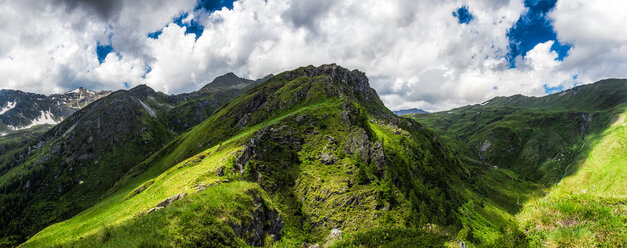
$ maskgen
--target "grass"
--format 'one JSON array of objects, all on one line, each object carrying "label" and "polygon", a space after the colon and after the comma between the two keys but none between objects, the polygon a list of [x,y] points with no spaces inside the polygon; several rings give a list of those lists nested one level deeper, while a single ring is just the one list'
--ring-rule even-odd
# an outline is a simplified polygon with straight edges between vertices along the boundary
[{"label": "grass", "polygon": [[624,80],[607,80],[595,84],[540,98],[517,96],[496,98],[483,105],[474,105],[439,113],[410,116],[440,133],[457,150],[461,152],[472,166],[473,182],[467,196],[473,202],[464,204],[460,211],[463,224],[458,237],[470,242],[469,246],[490,247],[501,246],[504,240],[520,240],[519,244],[534,247],[619,247],[627,243],[626,193],[627,185],[627,174],[624,166],[627,162],[627,137],[625,133],[626,99],[623,88],[627,85]]},{"label": "grass", "polygon": [[374,228],[364,232],[350,234],[341,241],[333,243],[328,247],[335,248],[356,248],[361,247],[365,248],[376,247],[384,248],[405,247],[447,247],[451,238],[447,236],[440,230],[437,231],[433,230],[428,231],[420,229],[400,228]]},{"label": "grass", "polygon": [[552,188],[546,196],[529,201],[517,217],[521,223],[521,227],[528,233],[533,245],[555,247],[619,247],[627,243],[627,174],[625,166],[627,162],[627,130],[627,111],[620,115],[612,125],[597,137],[589,137],[594,141],[589,143],[590,151],[579,156],[570,172],[559,184]]},{"label": "grass", "polygon": [[[63,244],[75,241],[101,231],[106,226],[119,226],[132,221],[143,211],[147,210],[163,200],[173,195],[184,192],[193,193],[195,186],[201,183],[208,185],[215,182],[218,177],[213,173],[218,167],[225,166],[230,169],[229,161],[241,148],[242,142],[261,127],[274,124],[287,117],[303,111],[309,111],[320,108],[336,108],[336,102],[320,102],[291,111],[287,111],[275,118],[251,127],[240,133],[231,137],[212,147],[178,163],[174,164],[179,154],[186,151],[173,152],[162,157],[153,156],[143,163],[149,163],[153,165],[142,173],[135,170],[130,173],[110,190],[107,197],[94,206],[67,220],[50,226],[40,232],[22,246],[27,247],[36,247],[45,244]],[[144,190],[137,194],[133,193],[146,184],[150,184]],[[177,149],[187,149],[184,142]]]},{"label": "grass", "polygon": [[[122,188],[96,205],[65,221],[50,226],[40,232],[22,246],[27,247],[34,247],[53,244],[60,244],[75,241],[98,232],[105,226],[118,226],[132,220],[142,212],[147,210],[168,197],[181,193],[194,193],[194,179],[227,163],[229,157],[238,149],[230,144],[226,144],[219,152],[216,146],[203,153],[182,162],[183,167],[175,166],[161,175],[153,179],[152,185],[140,193],[127,199],[130,193],[135,190],[145,181],[143,177],[138,177],[130,181]],[[216,177],[211,177],[206,179],[206,184],[210,184]],[[207,156],[199,162],[195,162],[203,155]]]},{"label": "grass", "polygon": [[68,242],[59,246],[82,247],[165,247],[171,246],[180,247],[248,247],[247,242],[238,237],[230,227],[230,225],[250,225],[252,218],[251,214],[254,207],[253,197],[267,197],[261,195],[261,190],[257,184],[240,181],[213,186],[184,198],[161,210],[145,215],[136,217],[131,221],[116,225],[105,225],[97,231],[80,239]]}]

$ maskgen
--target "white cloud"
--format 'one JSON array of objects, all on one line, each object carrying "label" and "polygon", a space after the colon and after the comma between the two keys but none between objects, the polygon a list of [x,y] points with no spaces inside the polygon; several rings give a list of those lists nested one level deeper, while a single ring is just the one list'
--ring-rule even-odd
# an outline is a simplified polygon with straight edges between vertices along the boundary
[{"label": "white cloud", "polygon": [[[117,89],[122,87],[125,81],[139,83],[144,72],[145,55],[142,54],[147,31],[153,32],[171,21],[172,16],[185,9],[193,8],[195,1],[191,0],[157,2],[145,0],[143,1],[117,1],[124,6],[109,19],[94,18],[92,10],[81,8],[81,4],[65,6],[62,1],[41,2],[37,1],[1,1],[0,6],[0,79],[0,88],[8,88],[45,93],[60,92],[81,86],[85,86],[95,89]],[[112,37],[112,42],[116,50],[123,56],[121,60],[114,54],[110,54],[101,66],[95,54],[97,42],[108,44],[108,37]]]},{"label": "white cloud", "polygon": [[603,0],[593,1],[572,0],[568,1],[558,1],[555,10],[550,13],[557,34],[560,40],[573,44],[573,47],[565,59],[561,70],[576,70],[579,74],[579,79],[585,82],[590,82],[609,77],[627,77],[627,71],[627,17],[624,12],[627,7],[627,2],[623,1]]},{"label": "white cloud", "polygon": [[[627,72],[627,33],[625,16],[618,12],[626,7],[620,1],[559,1],[555,10],[551,14],[559,39],[574,45],[562,63],[550,49],[552,41],[539,44],[517,61],[517,68],[512,70],[504,57],[509,49],[507,31],[525,10],[522,0],[457,0],[435,1],[396,0],[390,1],[366,0],[350,0],[313,2],[305,0],[238,0],[232,10],[223,9],[210,14],[194,10],[185,21],[193,18],[206,28],[201,37],[185,33],[185,28],[171,23],[172,18],[194,8],[195,0],[159,1],[112,1],[118,5],[102,7],[88,0],[73,8],[58,8],[52,5],[39,5],[23,1],[0,4],[0,66],[1,88],[13,88],[41,92],[62,91],[82,85],[98,89],[118,89],[124,81],[134,85],[145,83],[158,90],[174,93],[196,90],[217,76],[231,71],[241,76],[256,78],[310,64],[337,63],[346,68],[364,70],[388,107],[393,109],[417,107],[432,111],[481,102],[495,96],[517,94],[544,95],[543,85],[571,87],[576,74],[585,84],[604,77],[624,77]],[[114,48],[121,56],[111,53],[101,65],[95,57],[96,41],[107,43],[110,38]],[[466,4],[474,18],[469,24],[459,24],[451,12]],[[145,34],[164,28],[158,39],[147,38]],[[90,18],[94,12],[101,13],[102,18]],[[146,64],[152,69],[148,74]]]}]

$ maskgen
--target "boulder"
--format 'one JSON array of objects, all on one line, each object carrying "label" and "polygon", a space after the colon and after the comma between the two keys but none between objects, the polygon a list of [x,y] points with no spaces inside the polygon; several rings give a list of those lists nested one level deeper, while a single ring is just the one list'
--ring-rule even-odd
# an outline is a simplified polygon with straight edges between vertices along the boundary
[{"label": "boulder", "polygon": [[187,195],[187,193],[180,193],[182,194],[177,194],[166,199],[158,204],[157,205],[156,207],[165,207],[169,205],[173,202],[181,199]]},{"label": "boulder", "polygon": [[327,247],[338,241],[342,239],[342,231],[339,229],[332,229],[329,234],[325,239],[324,247]]}]

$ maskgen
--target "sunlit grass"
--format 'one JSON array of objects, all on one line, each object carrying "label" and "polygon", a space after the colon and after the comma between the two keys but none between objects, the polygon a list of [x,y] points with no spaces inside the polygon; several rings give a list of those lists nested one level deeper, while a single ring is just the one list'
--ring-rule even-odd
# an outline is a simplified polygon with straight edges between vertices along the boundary
[{"label": "sunlit grass", "polygon": [[516,217],[521,221],[521,226],[531,238],[533,245],[555,247],[590,247],[597,246],[618,247],[627,243],[627,173],[626,169],[627,161],[627,112],[623,112],[612,125],[597,137],[590,137],[589,152],[581,155],[572,168],[573,173],[567,176],[544,197],[528,202],[521,213]]}]

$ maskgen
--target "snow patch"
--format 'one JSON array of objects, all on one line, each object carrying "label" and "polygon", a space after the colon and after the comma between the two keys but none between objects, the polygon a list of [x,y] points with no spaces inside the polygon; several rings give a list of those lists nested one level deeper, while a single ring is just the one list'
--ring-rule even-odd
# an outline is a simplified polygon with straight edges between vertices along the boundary
[{"label": "snow patch", "polygon": [[1,109],[0,110],[0,115],[1,115],[12,109],[16,106],[16,102],[14,101],[12,102],[8,102],[6,106]]},{"label": "snow patch", "polygon": [[49,111],[41,111],[41,115],[31,121],[31,124],[21,127],[10,126],[10,124],[8,127],[13,130],[18,130],[27,129],[32,127],[36,125],[49,124],[55,125],[59,123],[53,119],[53,114]]},{"label": "snow patch", "polygon": [[479,105],[485,105],[489,103],[490,101],[491,100],[486,100],[488,101],[485,101]]},{"label": "snow patch", "polygon": [[8,134],[9,133],[0,133],[0,137],[2,137]]},{"label": "snow patch", "polygon": [[139,100],[140,103],[145,109],[149,114],[151,117],[156,118],[156,112],[152,109],[146,104],[143,101]]}]

